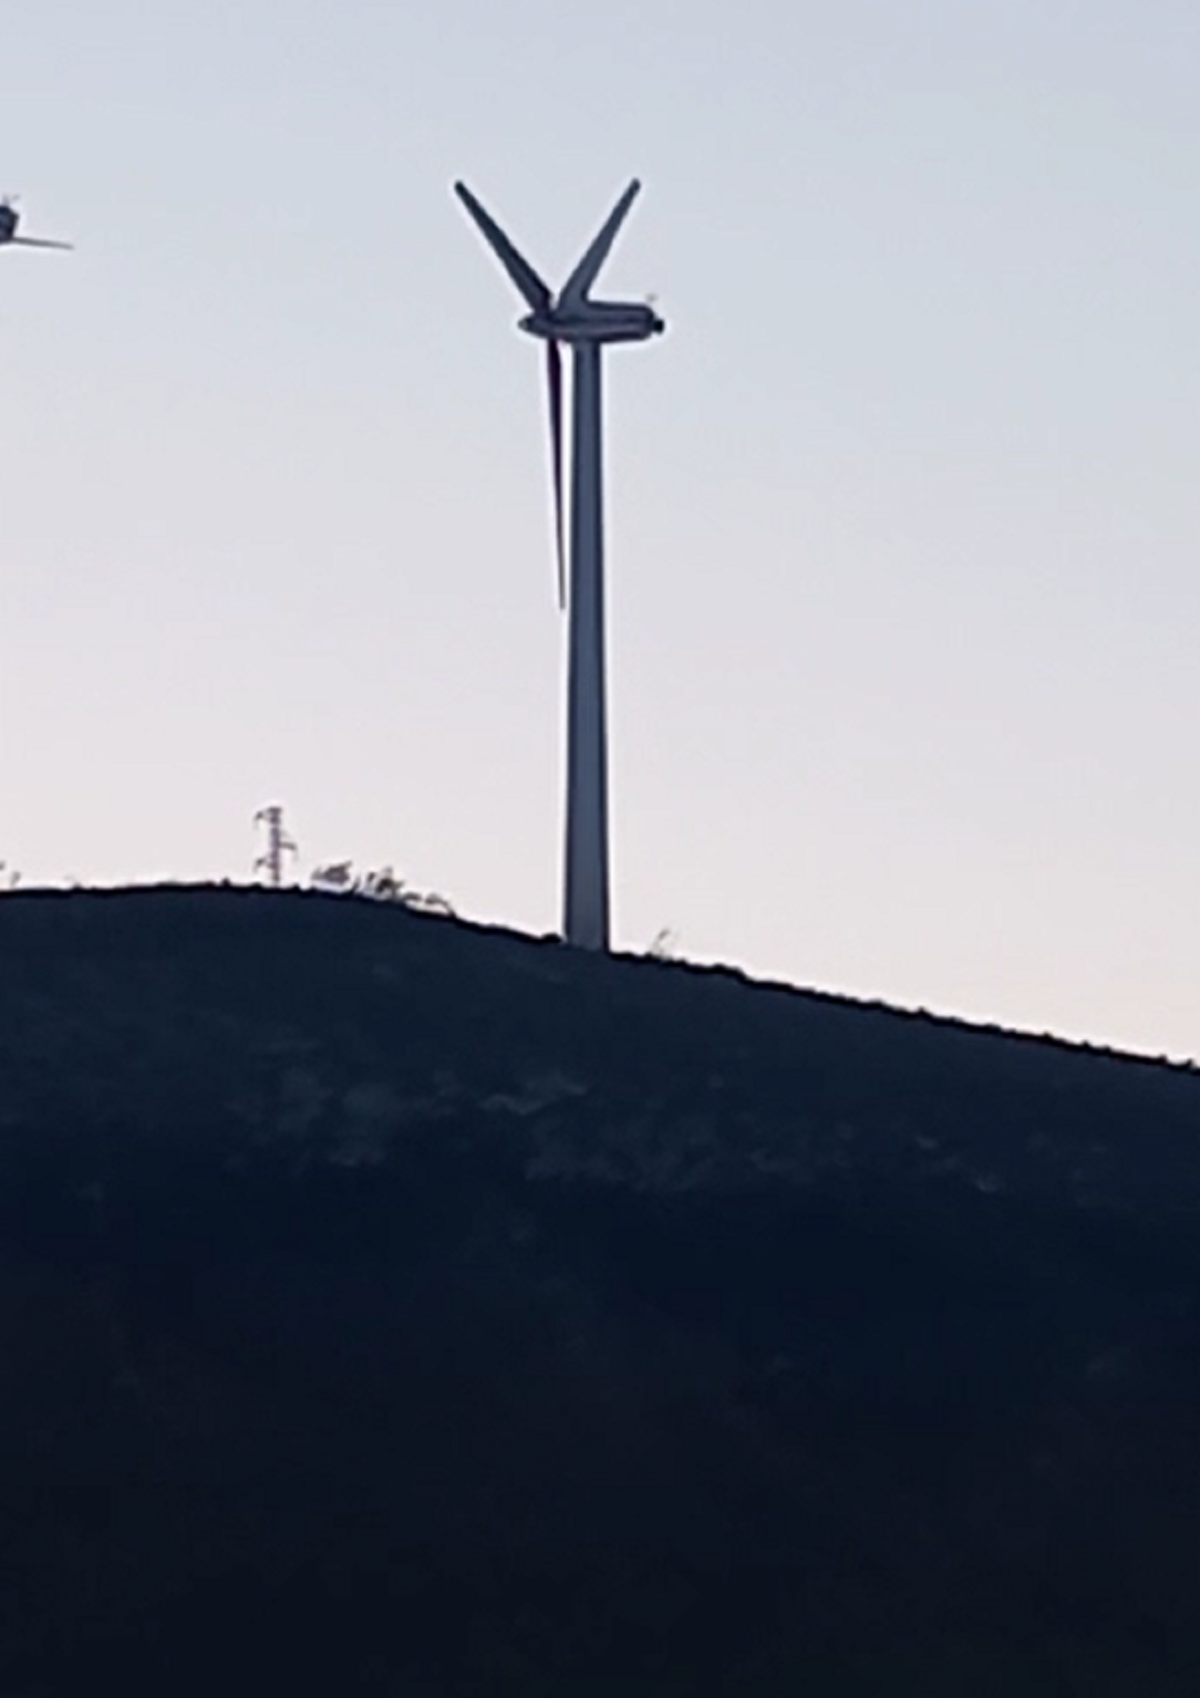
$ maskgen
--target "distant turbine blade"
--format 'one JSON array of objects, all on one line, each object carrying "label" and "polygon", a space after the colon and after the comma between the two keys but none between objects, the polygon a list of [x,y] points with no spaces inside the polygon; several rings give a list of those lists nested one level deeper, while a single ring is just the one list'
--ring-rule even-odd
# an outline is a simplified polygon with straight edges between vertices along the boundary
[{"label": "distant turbine blade", "polygon": [[547,366],[551,440],[557,573],[558,607],[563,610],[566,604],[566,587],[564,523],[562,367],[560,345],[551,339],[547,344],[548,362]]},{"label": "distant turbine blade", "polygon": [[559,305],[576,305],[585,298],[595,282],[615,239],[641,187],[640,182],[635,178],[624,192],[606,221],[564,286],[559,297]]},{"label": "distant turbine blade", "polygon": [[9,244],[27,246],[35,248],[52,249],[63,251],[73,251],[73,244],[45,239],[32,238],[15,235],[7,239]]},{"label": "distant turbine blade", "polygon": [[460,181],[454,184],[456,194],[497,256],[508,275],[531,308],[536,312],[548,309],[552,303],[552,295],[547,285],[520,253],[464,183]]}]

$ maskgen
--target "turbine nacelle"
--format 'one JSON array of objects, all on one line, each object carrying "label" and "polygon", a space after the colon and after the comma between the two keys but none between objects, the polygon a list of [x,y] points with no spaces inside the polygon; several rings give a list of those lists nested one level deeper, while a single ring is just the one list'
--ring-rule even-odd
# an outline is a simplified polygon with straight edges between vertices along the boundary
[{"label": "turbine nacelle", "polygon": [[599,303],[588,301],[580,308],[559,308],[531,313],[518,321],[518,327],[526,333],[542,340],[568,344],[633,342],[646,340],[663,332],[666,326],[649,305],[641,303]]}]

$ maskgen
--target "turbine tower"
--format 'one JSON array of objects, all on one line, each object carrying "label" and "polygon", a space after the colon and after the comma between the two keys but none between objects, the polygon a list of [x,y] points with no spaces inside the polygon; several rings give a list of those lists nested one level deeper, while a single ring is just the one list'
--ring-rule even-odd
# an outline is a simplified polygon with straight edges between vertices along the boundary
[{"label": "turbine tower", "polygon": [[[559,604],[568,611],[568,683],[565,852],[563,886],[563,939],[572,946],[606,951],[609,941],[609,888],[603,518],[602,353],[606,344],[643,341],[663,331],[664,323],[646,302],[594,302],[589,294],[641,186],[633,180],[556,296],[463,183],[455,183],[456,193],[530,309],[518,327],[546,343]],[[560,349],[565,343],[572,353],[572,408],[569,552],[564,532],[562,363]]]}]

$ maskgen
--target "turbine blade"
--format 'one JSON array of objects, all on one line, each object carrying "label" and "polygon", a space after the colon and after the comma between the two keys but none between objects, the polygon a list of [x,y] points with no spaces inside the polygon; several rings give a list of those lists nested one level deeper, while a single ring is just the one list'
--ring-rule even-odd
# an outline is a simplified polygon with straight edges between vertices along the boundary
[{"label": "turbine blade", "polygon": [[6,239],[10,245],[20,245],[45,249],[54,249],[62,251],[73,251],[73,244],[45,239],[32,238],[14,235]]},{"label": "turbine blade", "polygon": [[613,210],[562,289],[559,298],[559,304],[577,305],[585,298],[595,282],[615,239],[641,187],[640,182],[634,178],[621,196]]},{"label": "turbine blade", "polygon": [[463,182],[459,181],[454,186],[456,194],[497,256],[508,275],[534,312],[547,309],[552,304],[552,296],[548,287]]},{"label": "turbine blade", "polygon": [[562,367],[560,345],[551,339],[547,344],[547,366],[553,482],[558,604],[560,611],[566,607],[566,584],[564,524]]}]

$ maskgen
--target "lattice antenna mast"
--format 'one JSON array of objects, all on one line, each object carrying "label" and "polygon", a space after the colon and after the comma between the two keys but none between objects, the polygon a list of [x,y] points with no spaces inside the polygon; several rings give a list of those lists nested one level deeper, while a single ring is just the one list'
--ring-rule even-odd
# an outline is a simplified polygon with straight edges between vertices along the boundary
[{"label": "lattice antenna mast", "polygon": [[254,860],[254,871],[265,870],[267,885],[275,890],[282,886],[286,857],[298,855],[298,843],[284,830],[283,807],[277,803],[260,808],[253,817],[255,825],[263,824],[266,828],[267,842],[266,850]]}]

